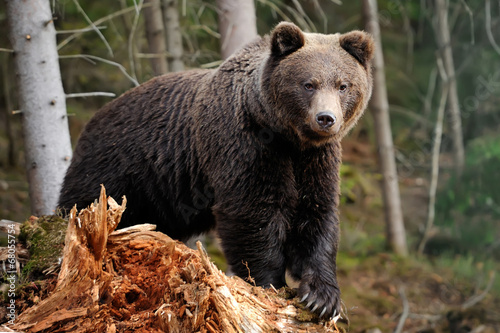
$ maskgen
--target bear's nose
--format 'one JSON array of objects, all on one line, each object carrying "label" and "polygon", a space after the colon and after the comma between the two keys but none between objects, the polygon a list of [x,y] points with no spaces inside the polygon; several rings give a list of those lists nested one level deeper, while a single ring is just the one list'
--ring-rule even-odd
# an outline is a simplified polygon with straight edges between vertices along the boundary
[{"label": "bear's nose", "polygon": [[321,112],[316,115],[316,120],[318,124],[322,127],[326,129],[331,127],[335,124],[336,120],[336,119],[335,115],[329,112]]}]

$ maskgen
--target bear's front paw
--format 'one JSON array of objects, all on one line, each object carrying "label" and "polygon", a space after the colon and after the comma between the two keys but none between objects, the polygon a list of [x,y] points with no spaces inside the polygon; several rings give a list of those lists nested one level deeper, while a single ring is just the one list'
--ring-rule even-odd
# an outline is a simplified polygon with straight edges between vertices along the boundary
[{"label": "bear's front paw", "polygon": [[328,283],[311,276],[310,278],[303,278],[299,287],[299,293],[300,301],[303,302],[310,311],[316,313],[321,318],[326,318],[330,319],[340,315],[341,306],[340,291],[336,282],[337,281],[329,281]]}]

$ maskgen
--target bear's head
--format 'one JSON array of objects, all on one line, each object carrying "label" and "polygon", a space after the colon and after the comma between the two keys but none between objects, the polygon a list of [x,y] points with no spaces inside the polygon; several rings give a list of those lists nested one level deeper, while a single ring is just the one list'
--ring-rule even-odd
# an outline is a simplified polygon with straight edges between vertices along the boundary
[{"label": "bear's head", "polygon": [[362,114],[371,95],[372,86],[371,62],[374,52],[374,42],[370,35],[361,31],[353,31],[348,33],[328,35],[303,32],[293,23],[281,22],[272,32],[270,38],[270,55],[263,69],[261,85],[269,109],[267,123],[274,130],[298,138],[302,146],[318,146],[333,140],[340,140],[355,124]]}]

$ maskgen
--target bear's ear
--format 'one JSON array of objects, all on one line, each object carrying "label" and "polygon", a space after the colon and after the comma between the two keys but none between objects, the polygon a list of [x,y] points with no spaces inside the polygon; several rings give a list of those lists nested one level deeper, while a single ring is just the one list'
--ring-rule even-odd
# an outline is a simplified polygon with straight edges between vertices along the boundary
[{"label": "bear's ear", "polygon": [[304,34],[302,32],[295,24],[287,22],[282,22],[277,25],[271,34],[271,49],[272,55],[280,57],[285,56],[294,52],[303,46],[304,46],[305,42]]},{"label": "bear's ear", "polygon": [[368,68],[368,66],[373,57],[374,53],[375,45],[373,39],[370,34],[360,31],[353,31],[348,33],[341,35],[339,39],[340,45],[343,49],[353,56],[363,67]]}]

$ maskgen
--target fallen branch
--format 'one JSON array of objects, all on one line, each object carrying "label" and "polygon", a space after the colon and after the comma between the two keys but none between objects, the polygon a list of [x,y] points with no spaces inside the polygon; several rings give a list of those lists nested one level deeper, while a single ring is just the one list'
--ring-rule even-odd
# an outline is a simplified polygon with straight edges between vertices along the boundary
[{"label": "fallen branch", "polygon": [[473,296],[466,301],[465,301],[461,307],[464,311],[465,310],[471,307],[480,302],[486,297],[493,286],[495,279],[496,274],[495,271],[491,271],[489,275],[489,280],[487,285],[484,291],[479,294],[477,294]]},{"label": "fallen branch", "polygon": [[395,330],[394,329],[394,333],[399,333],[403,330],[405,322],[409,315],[409,304],[408,300],[406,296],[404,287],[400,286],[399,293],[403,303],[403,311],[397,326]]}]

